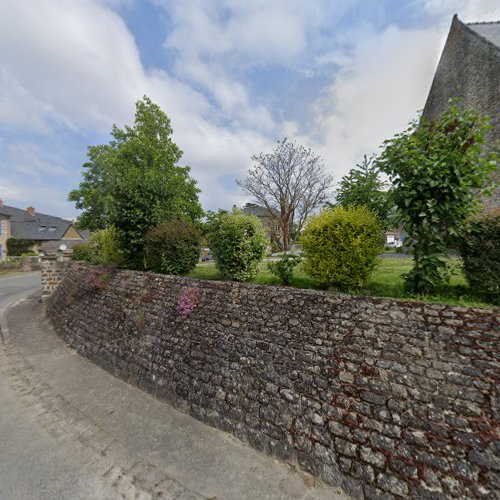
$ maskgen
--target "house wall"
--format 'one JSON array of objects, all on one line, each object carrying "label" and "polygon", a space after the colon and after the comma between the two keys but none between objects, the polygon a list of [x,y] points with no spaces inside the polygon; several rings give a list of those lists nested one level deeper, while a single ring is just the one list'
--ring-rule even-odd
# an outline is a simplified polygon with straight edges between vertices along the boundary
[{"label": "house wall", "polygon": [[[488,143],[500,140],[500,48],[483,39],[462,23],[455,16],[444,48],[439,63],[423,113],[428,120],[436,118],[448,108],[450,99],[458,97],[462,106],[474,109],[480,113],[492,117],[492,127],[488,136]],[[489,209],[500,206],[500,189],[497,189],[492,197],[484,200],[485,206]],[[494,176],[500,182],[500,172],[498,168]]]},{"label": "house wall", "polygon": [[0,215],[0,244],[2,248],[2,253],[1,251],[0,259],[4,259],[7,255],[7,240],[10,236],[10,223],[8,218],[3,218]]},{"label": "house wall", "polygon": [[52,260],[50,279],[59,281],[58,269],[66,274],[47,303],[47,313],[58,333],[74,348],[110,372],[171,403],[208,424],[219,427],[255,447],[299,466],[333,484],[341,483],[346,491],[359,498],[494,498],[500,484],[500,319],[498,311],[361,297],[339,296],[323,292],[215,281],[204,281],[142,272],[106,270],[73,263],[60,268]]}]

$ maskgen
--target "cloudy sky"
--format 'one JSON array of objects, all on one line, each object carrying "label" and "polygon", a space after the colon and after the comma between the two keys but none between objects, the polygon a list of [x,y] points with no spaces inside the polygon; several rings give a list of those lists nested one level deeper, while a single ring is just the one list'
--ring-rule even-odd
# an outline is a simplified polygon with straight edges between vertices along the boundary
[{"label": "cloudy sky", "polygon": [[277,139],[291,137],[321,153],[328,169],[338,181],[366,153],[376,152],[382,141],[400,131],[424,104],[453,13],[466,22],[500,19],[499,0],[51,0],[0,0],[0,198],[10,205],[24,207],[32,204],[40,211],[73,218],[77,211],[66,200],[67,193],[78,184],[88,145],[108,142],[112,124],[122,125],[133,120],[134,102],[145,94],[161,105],[173,121],[174,139],[184,151],[183,164],[190,165],[202,191],[201,199],[205,208],[227,208],[245,201],[233,180],[243,177],[251,162],[250,155],[272,149]]}]

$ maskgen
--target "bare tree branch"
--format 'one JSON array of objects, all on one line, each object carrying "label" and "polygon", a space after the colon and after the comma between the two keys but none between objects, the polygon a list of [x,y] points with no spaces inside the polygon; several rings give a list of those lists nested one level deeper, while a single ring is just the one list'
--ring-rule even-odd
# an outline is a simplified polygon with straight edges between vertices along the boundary
[{"label": "bare tree branch", "polygon": [[291,230],[295,229],[296,235],[300,232],[308,215],[325,202],[331,195],[333,179],[326,171],[322,159],[311,150],[286,139],[279,141],[275,150],[271,153],[261,153],[252,157],[254,164],[250,170],[246,179],[237,181],[238,185],[248,194],[252,195],[257,203],[266,209],[270,218],[274,219],[281,229],[281,242],[283,250],[289,250],[293,242]]}]

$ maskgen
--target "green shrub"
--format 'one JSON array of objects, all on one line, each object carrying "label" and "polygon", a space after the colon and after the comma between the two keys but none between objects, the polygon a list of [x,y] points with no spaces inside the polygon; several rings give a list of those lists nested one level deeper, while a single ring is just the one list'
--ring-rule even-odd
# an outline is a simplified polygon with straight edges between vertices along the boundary
[{"label": "green shrub", "polygon": [[20,256],[24,253],[30,252],[32,248],[36,243],[34,240],[26,239],[21,239],[9,238],[6,243],[7,245],[7,254],[10,256]]},{"label": "green shrub", "polygon": [[463,261],[463,265],[466,278],[473,292],[497,304],[500,304],[500,208],[493,212],[485,214],[471,220],[465,233],[461,239],[459,248]]},{"label": "green shrub", "polygon": [[81,261],[86,261],[92,263],[96,263],[95,258],[96,254],[94,246],[90,243],[84,243],[73,246],[71,256],[72,260]]},{"label": "green shrub", "polygon": [[268,268],[272,274],[279,278],[284,285],[290,285],[293,277],[294,268],[300,263],[301,259],[299,256],[287,254],[286,252],[280,259],[276,261],[272,261],[268,262]]},{"label": "green shrub", "polygon": [[119,267],[125,266],[125,257],[120,245],[117,231],[114,226],[108,226],[107,228],[99,230],[93,233],[90,238],[90,243],[94,250],[94,258],[95,263],[103,265],[109,265],[113,264]]},{"label": "green shrub", "polygon": [[354,207],[344,208],[339,206],[333,209],[327,209],[312,217],[307,224],[302,236],[303,251],[306,257],[304,267],[305,271],[317,280],[322,286],[334,286],[344,290],[358,288],[364,286],[377,265],[377,257],[383,249],[383,242],[380,224],[376,216],[365,207]]},{"label": "green shrub", "polygon": [[82,260],[93,264],[106,266],[113,265],[119,267],[125,265],[125,260],[124,255],[120,247],[116,229],[112,225],[106,228],[96,231],[92,233],[87,243],[78,244],[73,247],[71,256],[73,260]]},{"label": "green shrub", "polygon": [[145,253],[148,268],[155,272],[177,275],[183,275],[187,274],[194,269],[200,257],[200,243],[201,235],[199,230],[195,224],[189,221],[175,220],[166,221],[150,229],[146,235],[145,240]]},{"label": "green shrub", "polygon": [[230,213],[221,211],[212,217],[208,224],[207,238],[219,273],[221,278],[239,281],[249,281],[257,274],[258,266],[265,254],[267,243],[267,238],[264,228],[257,217],[238,212]]}]

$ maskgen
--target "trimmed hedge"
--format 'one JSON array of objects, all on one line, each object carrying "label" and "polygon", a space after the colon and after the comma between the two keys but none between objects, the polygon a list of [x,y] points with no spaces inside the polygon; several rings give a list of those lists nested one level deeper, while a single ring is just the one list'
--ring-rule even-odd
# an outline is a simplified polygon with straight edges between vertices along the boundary
[{"label": "trimmed hedge", "polygon": [[200,241],[201,235],[200,231],[196,225],[190,221],[176,220],[166,221],[150,229],[147,233],[145,239],[145,251],[147,267],[153,271],[166,274],[179,275],[183,275],[187,274],[194,269],[200,257]]},{"label": "trimmed hedge", "polygon": [[500,208],[492,212],[483,214],[471,220],[465,233],[460,241],[460,253],[462,257],[465,276],[473,292],[496,304],[500,304]]},{"label": "trimmed hedge", "polygon": [[333,209],[326,209],[316,216],[311,217],[305,228],[302,238],[302,244],[305,257],[304,270],[324,286],[333,286],[343,290],[355,289],[364,286],[377,265],[377,258],[383,249],[381,226],[376,216],[365,207],[352,207],[346,208],[339,206]]},{"label": "trimmed hedge", "polygon": [[6,243],[7,245],[7,256],[20,256],[25,253],[31,252],[31,248],[35,245],[36,241],[28,239],[23,239],[9,238]]},{"label": "trimmed hedge", "polygon": [[210,221],[207,239],[213,255],[215,263],[221,278],[238,281],[248,281],[256,276],[259,264],[264,257],[268,241],[264,228],[258,218],[238,211],[233,213],[221,212]]}]

